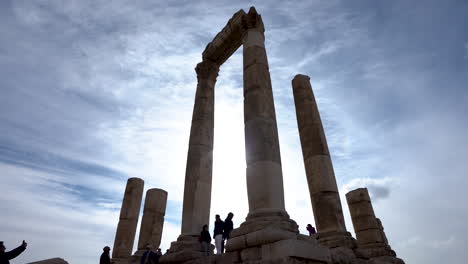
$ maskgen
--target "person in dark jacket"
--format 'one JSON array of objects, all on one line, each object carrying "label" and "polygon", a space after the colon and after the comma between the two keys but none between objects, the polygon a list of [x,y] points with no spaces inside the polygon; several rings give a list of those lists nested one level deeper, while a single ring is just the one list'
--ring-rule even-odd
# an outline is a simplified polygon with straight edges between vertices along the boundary
[{"label": "person in dark jacket", "polygon": [[26,248],[27,247],[27,243],[23,240],[22,244],[18,247],[10,251],[6,252],[5,253],[6,248],[3,241],[0,241],[0,264],[10,264],[9,260],[10,260],[16,257],[22,253]]},{"label": "person in dark jacket", "polygon": [[222,243],[221,248],[222,246],[222,252],[224,252],[224,248],[226,240],[228,240],[230,235],[230,233],[233,229],[233,224],[232,219],[234,215],[232,212],[230,212],[224,222],[223,240]]},{"label": "person in dark jacket", "polygon": [[101,255],[100,260],[100,264],[111,264],[110,257],[110,248],[109,246],[105,246],[103,249],[103,253]]},{"label": "person in dark jacket", "polygon": [[306,228],[309,233],[310,238],[311,237],[315,234],[316,234],[316,231],[314,227],[310,224],[308,224]]},{"label": "person in dark jacket", "polygon": [[203,251],[205,256],[209,256],[210,254],[210,248],[211,236],[208,230],[208,226],[206,225],[204,225],[200,235],[200,239],[202,246]]},{"label": "person in dark jacket", "polygon": [[221,219],[219,215],[216,215],[215,218],[215,223],[214,234],[213,236],[215,240],[215,246],[217,251],[217,255],[221,255],[222,253],[222,243],[223,237],[224,223]]}]

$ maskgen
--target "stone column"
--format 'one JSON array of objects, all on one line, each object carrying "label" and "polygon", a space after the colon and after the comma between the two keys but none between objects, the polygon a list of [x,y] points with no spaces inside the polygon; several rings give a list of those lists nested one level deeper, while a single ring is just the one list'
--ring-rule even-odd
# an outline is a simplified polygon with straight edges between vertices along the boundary
[{"label": "stone column", "polygon": [[370,197],[367,188],[358,188],[358,189],[351,191],[346,194],[346,197],[352,220],[357,239],[358,248],[356,250],[362,255],[369,258],[386,258],[391,257],[391,261],[387,260],[388,263],[403,264],[403,260],[396,258],[396,254],[389,245],[380,220],[375,216]]},{"label": "stone column", "polygon": [[244,113],[245,133],[247,187],[249,204],[249,215],[266,212],[285,211],[283,181],[277,125],[269,69],[265,47],[264,25],[260,17],[252,7],[247,15],[246,24],[247,28],[243,40],[243,63],[244,85]]},{"label": "stone column", "polygon": [[219,66],[212,62],[208,61],[203,61],[197,65],[196,69],[198,82],[195,99],[190,136],[184,190],[182,222],[182,236],[198,236],[202,228],[202,226],[209,223],[211,196],[212,174],[213,146],[214,118],[214,88],[219,69]]},{"label": "stone column", "polygon": [[296,75],[292,81],[296,113],[306,173],[311,199],[315,221],[318,233],[339,232],[346,232],[344,218],[336,181],[328,147],[319,112],[308,76],[304,75]]},{"label": "stone column", "polygon": [[361,188],[351,191],[346,194],[346,197],[350,212],[353,224],[357,239],[358,245],[370,244],[375,243],[385,243],[385,239],[382,235],[382,231],[379,225],[379,222],[375,216],[374,212],[368,192],[367,188]]},{"label": "stone column", "polygon": [[144,182],[141,178],[129,178],[126,187],[121,209],[119,221],[117,228],[112,254],[112,258],[129,258],[131,255],[138,221],[142,198]]},{"label": "stone column", "polygon": [[147,190],[145,201],[143,215],[140,230],[138,245],[138,252],[141,252],[142,255],[145,250],[148,243],[154,250],[159,248],[160,243],[163,229],[164,219],[166,209],[167,197],[167,192],[161,189],[155,188]]}]

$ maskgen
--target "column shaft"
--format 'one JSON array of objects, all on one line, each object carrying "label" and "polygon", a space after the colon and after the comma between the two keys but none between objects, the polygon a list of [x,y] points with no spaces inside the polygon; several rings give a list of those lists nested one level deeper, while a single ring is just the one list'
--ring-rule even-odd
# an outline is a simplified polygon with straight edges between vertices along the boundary
[{"label": "column shaft", "polygon": [[119,221],[117,228],[112,255],[113,258],[127,258],[131,256],[133,246],[135,237],[141,204],[144,184],[144,180],[137,178],[129,178],[126,187],[121,209]]},{"label": "column shaft", "polygon": [[214,116],[214,88],[217,75],[219,70],[219,66],[209,61],[205,61],[198,64],[196,68],[198,82],[194,106],[190,136],[185,178],[183,208],[182,223],[182,235],[198,235],[204,224],[209,224],[211,196],[212,172],[213,148]]},{"label": "column shaft", "polygon": [[375,215],[367,188],[360,188],[355,190],[354,190],[347,193],[346,196],[353,224],[357,239],[358,245],[364,245],[369,244],[380,243],[387,244],[386,239],[383,234],[383,228],[381,225],[380,220],[377,219]]},{"label": "column shaft", "polygon": [[161,239],[163,230],[164,218],[166,209],[167,197],[167,192],[161,189],[154,188],[147,191],[144,205],[144,209],[142,219],[140,230],[138,245],[138,250],[145,250],[147,245],[150,245],[154,249],[158,249],[161,242]]},{"label": "column shaft", "polygon": [[328,147],[319,112],[308,76],[302,75],[296,75],[292,82],[297,119],[306,173],[311,199],[315,221],[319,233],[338,232],[346,232],[341,203]]},{"label": "column shaft", "polygon": [[248,20],[249,27],[243,38],[244,99],[245,145],[246,145],[247,177],[247,185],[249,205],[249,213],[255,212],[285,210],[282,172],[278,134],[273,95],[267,58],[265,47],[265,41],[263,24],[260,16],[253,11],[248,13]]}]

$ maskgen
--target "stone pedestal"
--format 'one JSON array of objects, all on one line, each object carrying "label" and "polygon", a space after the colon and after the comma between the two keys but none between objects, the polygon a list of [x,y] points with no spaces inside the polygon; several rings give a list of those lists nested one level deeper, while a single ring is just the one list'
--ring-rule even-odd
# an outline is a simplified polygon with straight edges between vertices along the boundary
[{"label": "stone pedestal", "polygon": [[121,209],[119,221],[117,228],[112,254],[112,258],[116,263],[124,261],[130,258],[132,252],[141,204],[144,184],[144,180],[137,178],[129,178],[126,187]]},{"label": "stone pedestal", "polygon": [[[361,188],[351,191],[346,194],[346,197],[352,220],[357,239],[358,247],[357,252],[365,257],[372,259],[377,259],[383,263],[405,263],[400,259],[396,258],[396,255],[389,245],[381,223],[379,219],[375,217],[375,215],[367,188]],[[382,260],[387,260],[386,262]]]},{"label": "stone pedestal", "polygon": [[320,243],[331,248],[340,247],[355,248],[355,242],[346,228],[336,181],[328,147],[320,116],[310,82],[310,78],[305,75],[296,75],[292,81],[293,91],[298,125],[306,173],[314,216],[318,232],[317,237]]},{"label": "stone pedestal", "polygon": [[148,244],[152,250],[157,250],[161,242],[167,199],[167,192],[161,189],[154,188],[147,191],[145,201],[139,236],[138,245],[138,249],[134,255],[138,256],[142,256],[147,249]]}]

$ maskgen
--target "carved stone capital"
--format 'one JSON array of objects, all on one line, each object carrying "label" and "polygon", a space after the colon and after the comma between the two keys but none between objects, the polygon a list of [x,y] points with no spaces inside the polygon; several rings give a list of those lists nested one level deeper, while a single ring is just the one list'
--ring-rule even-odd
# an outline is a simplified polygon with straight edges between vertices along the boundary
[{"label": "carved stone capital", "polygon": [[199,63],[198,63],[195,69],[197,76],[198,80],[203,79],[209,79],[216,80],[219,70],[219,65],[211,61],[205,60]]},{"label": "carved stone capital", "polygon": [[264,32],[265,30],[264,25],[262,20],[261,15],[259,15],[254,7],[250,7],[249,11],[244,18],[244,25],[248,31],[250,29],[255,29],[261,32]]}]

